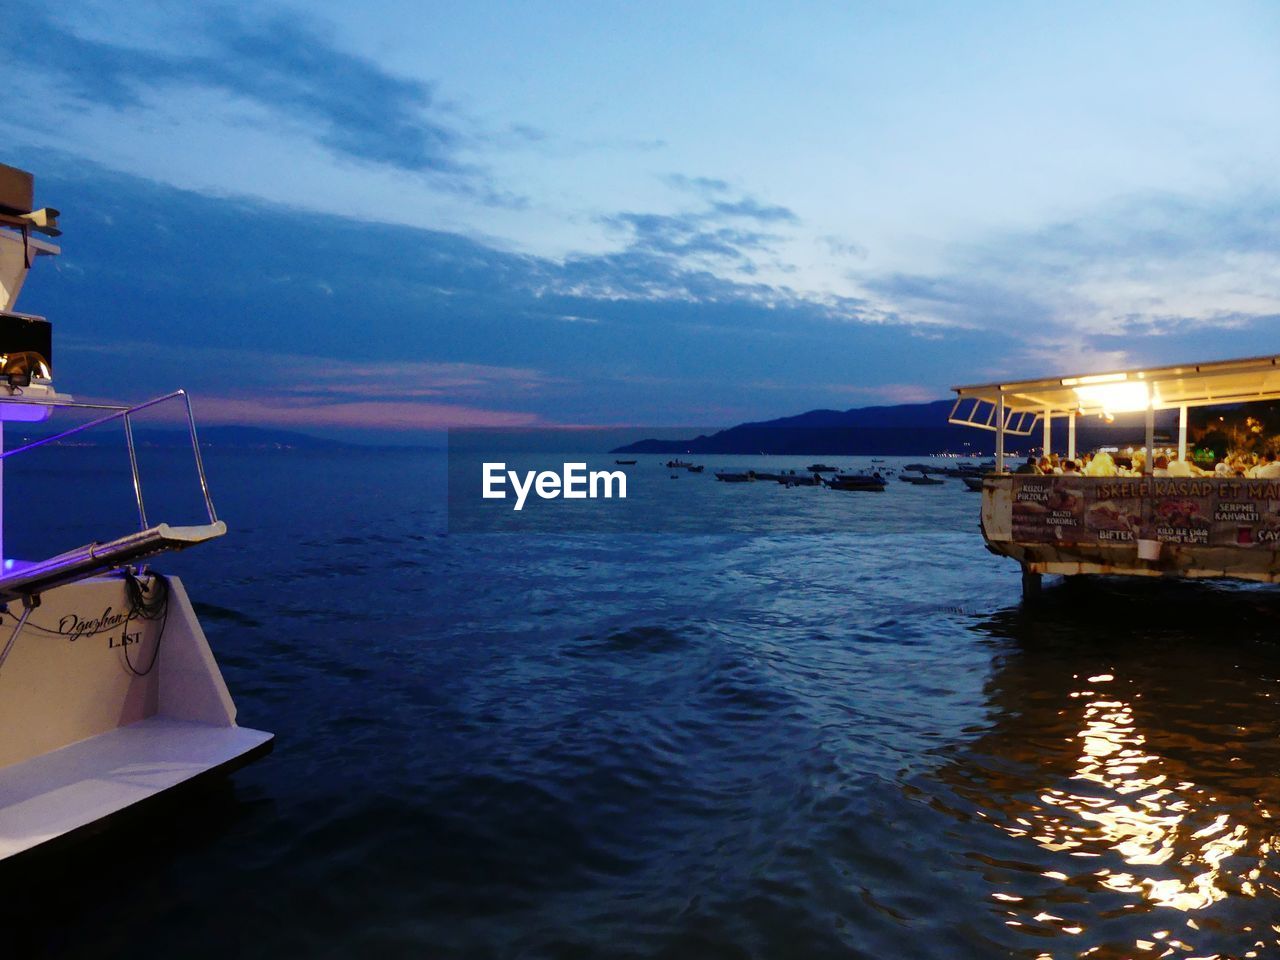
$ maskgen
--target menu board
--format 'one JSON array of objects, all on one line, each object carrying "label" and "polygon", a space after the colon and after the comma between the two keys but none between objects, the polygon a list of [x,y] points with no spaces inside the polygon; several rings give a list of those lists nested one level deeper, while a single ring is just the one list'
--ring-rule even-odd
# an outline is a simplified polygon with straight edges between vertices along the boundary
[{"label": "menu board", "polygon": [[1261,480],[1231,480],[1219,482],[1212,523],[1214,527],[1213,542],[1219,544],[1232,544],[1244,547],[1259,545],[1275,549],[1280,545],[1280,482]]},{"label": "menu board", "polygon": [[1059,542],[1072,543],[1080,541],[1085,496],[1083,478],[1077,477],[1026,476],[1014,478],[1012,527],[1015,540],[1030,542]]},{"label": "menu board", "polygon": [[1127,543],[1136,541],[1141,534],[1146,490],[1144,481],[1140,479],[1098,479],[1088,478],[1086,482],[1083,535],[1077,542]]},{"label": "menu board", "polygon": [[1280,481],[1203,478],[1097,478],[1077,476],[1014,476],[1012,488],[1012,538],[1018,542],[1095,543],[1129,543],[1141,538],[1182,545],[1260,547],[1280,550]]},{"label": "menu board", "polygon": [[1208,479],[1182,478],[1152,478],[1144,481],[1151,491],[1145,525],[1148,539],[1175,544],[1199,546],[1210,546],[1217,500],[1217,483]]}]

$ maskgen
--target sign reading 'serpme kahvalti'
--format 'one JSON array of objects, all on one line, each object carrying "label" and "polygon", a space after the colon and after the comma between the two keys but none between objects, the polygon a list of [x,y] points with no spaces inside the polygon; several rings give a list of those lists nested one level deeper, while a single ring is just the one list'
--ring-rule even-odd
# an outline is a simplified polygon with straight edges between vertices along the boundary
[{"label": "sign reading 'serpme kahvalti'", "polygon": [[1014,476],[1012,488],[1012,532],[1014,541],[1117,544],[1146,539],[1188,546],[1232,546],[1280,549],[1280,481],[1266,480],[1190,478],[1097,478],[1077,476]]}]

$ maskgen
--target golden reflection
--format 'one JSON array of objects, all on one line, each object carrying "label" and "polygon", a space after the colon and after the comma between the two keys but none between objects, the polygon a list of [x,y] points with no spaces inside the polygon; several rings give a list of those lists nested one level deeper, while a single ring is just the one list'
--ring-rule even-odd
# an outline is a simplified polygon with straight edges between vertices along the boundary
[{"label": "golden reflection", "polygon": [[[1130,867],[1160,866],[1174,861],[1191,876],[1158,876],[1138,869],[1114,872],[1104,867],[1095,873],[1102,885],[1112,890],[1137,894],[1157,905],[1185,911],[1201,910],[1232,892],[1221,873],[1224,860],[1245,850],[1249,834],[1244,824],[1231,824],[1227,812],[1216,815],[1205,825],[1194,830],[1193,804],[1188,799],[1204,792],[1185,780],[1168,787],[1158,758],[1145,749],[1145,737],[1135,728],[1132,706],[1121,700],[1101,697],[1092,689],[1072,693],[1072,697],[1086,699],[1082,712],[1083,727],[1077,734],[1081,749],[1073,782],[1083,785],[1077,790],[1048,789],[1040,796],[1046,807],[1036,818],[1038,831],[1032,836],[1044,849],[1091,855],[1089,847],[1102,846],[1117,852]],[[1234,891],[1251,897],[1257,893],[1254,885],[1271,844],[1265,838],[1258,843],[1258,853],[1263,859],[1241,882],[1232,885]],[[1168,930],[1151,934],[1155,940],[1165,939]],[[1090,681],[1112,681],[1111,675],[1101,675]]]},{"label": "golden reflection", "polygon": [[[1280,882],[1277,876],[1274,810],[1280,802],[1280,716],[1270,692],[1276,683],[1234,661],[1237,651],[1178,648],[1172,656],[1155,646],[1121,653],[1020,650],[997,666],[988,692],[994,724],[940,772],[960,802],[955,809],[967,821],[996,827],[1014,846],[975,841],[973,858],[992,887],[990,905],[1029,957],[1256,957],[1280,955]],[[1061,670],[1075,660],[1079,671]]]}]

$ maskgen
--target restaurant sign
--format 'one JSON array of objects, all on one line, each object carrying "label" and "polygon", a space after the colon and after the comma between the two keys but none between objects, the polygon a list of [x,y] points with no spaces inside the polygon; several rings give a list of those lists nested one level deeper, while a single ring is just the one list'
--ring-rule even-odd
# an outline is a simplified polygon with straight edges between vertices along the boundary
[{"label": "restaurant sign", "polygon": [[1145,539],[1180,545],[1280,547],[1280,481],[1203,478],[1098,478],[1078,476],[1014,476],[1012,491],[1012,532],[1014,541],[1062,543],[1122,543]]}]

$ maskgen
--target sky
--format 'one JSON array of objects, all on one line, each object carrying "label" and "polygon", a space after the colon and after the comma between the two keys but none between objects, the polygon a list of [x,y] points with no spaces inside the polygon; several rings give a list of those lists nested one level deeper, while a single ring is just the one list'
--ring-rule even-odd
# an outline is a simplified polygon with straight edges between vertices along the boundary
[{"label": "sky", "polygon": [[34,270],[18,307],[55,320],[57,385],[78,395],[135,400],[187,386],[203,419],[385,440],[453,426],[728,424],[801,412],[942,398],[953,384],[1280,352],[1280,6],[1242,3],[586,3],[262,2],[243,4],[6,2],[0,41],[32,54],[0,62],[8,97],[0,159],[36,173],[37,201],[63,210],[63,256]]}]

